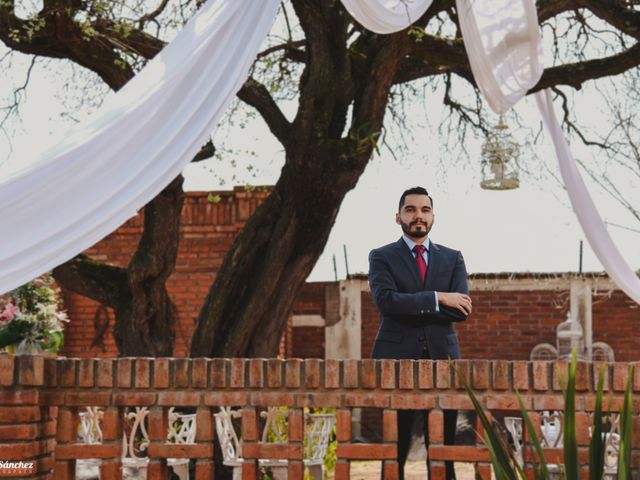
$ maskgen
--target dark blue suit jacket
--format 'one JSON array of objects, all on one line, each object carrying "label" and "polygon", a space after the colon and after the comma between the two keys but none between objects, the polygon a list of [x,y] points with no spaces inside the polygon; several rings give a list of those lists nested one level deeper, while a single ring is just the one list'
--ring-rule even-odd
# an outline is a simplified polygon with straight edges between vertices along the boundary
[{"label": "dark blue suit jacket", "polygon": [[372,250],[369,256],[370,265],[368,278],[372,296],[381,314],[381,322],[372,353],[372,358],[383,359],[421,359],[425,341],[432,359],[460,358],[460,350],[454,322],[466,320],[466,316],[456,309],[440,305],[436,312],[435,291],[468,293],[467,273],[462,254],[458,251],[439,245],[431,243],[429,248],[427,276],[423,285],[421,281],[416,261],[404,240],[400,238],[397,242]]}]

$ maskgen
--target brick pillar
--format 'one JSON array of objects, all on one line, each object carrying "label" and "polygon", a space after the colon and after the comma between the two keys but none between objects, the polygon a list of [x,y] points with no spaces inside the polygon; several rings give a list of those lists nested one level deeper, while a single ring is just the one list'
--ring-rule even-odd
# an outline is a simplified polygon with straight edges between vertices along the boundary
[{"label": "brick pillar", "polygon": [[23,478],[53,478],[53,466],[57,409],[52,407],[40,407],[39,402],[39,392],[33,387],[42,386],[44,382],[44,356],[24,355],[17,356],[0,354],[0,460],[4,462],[0,476],[13,476]]}]

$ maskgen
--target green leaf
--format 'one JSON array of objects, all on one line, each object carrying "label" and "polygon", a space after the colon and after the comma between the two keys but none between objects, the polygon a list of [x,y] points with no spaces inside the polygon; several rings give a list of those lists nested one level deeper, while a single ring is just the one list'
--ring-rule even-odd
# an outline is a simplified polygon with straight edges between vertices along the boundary
[{"label": "green leaf", "polygon": [[575,403],[576,357],[576,350],[574,348],[569,366],[567,385],[564,396],[565,402],[565,409],[563,421],[563,432],[564,462],[566,479],[571,480],[577,480],[580,478],[579,473],[579,462],[576,432],[575,409]]},{"label": "green leaf", "polygon": [[519,393],[517,394],[519,405],[530,440],[529,448],[530,448],[532,460],[534,457],[533,453],[534,447],[539,459],[539,465],[534,465],[534,478],[537,480],[549,480],[549,474],[546,461],[540,440],[537,435],[536,431],[526,409]]},{"label": "green leaf", "polygon": [[628,370],[628,375],[622,411],[620,413],[619,425],[620,429],[620,440],[618,462],[618,480],[631,480],[631,455],[632,413],[633,409],[631,393],[631,388],[634,370],[631,365]]},{"label": "green leaf", "polygon": [[602,403],[603,397],[604,375],[604,365],[599,372],[596,396],[592,433],[589,448],[589,476],[590,480],[601,480],[603,475],[605,458],[606,444],[602,429],[603,425]]},{"label": "green leaf", "polygon": [[512,456],[510,449],[501,440],[496,433],[491,423],[488,419],[482,407],[463,376],[459,372],[455,365],[451,362],[456,375],[461,382],[472,402],[475,410],[484,428],[485,434],[485,443],[488,449],[496,478],[496,480],[517,480],[517,476],[513,461],[511,460]]}]

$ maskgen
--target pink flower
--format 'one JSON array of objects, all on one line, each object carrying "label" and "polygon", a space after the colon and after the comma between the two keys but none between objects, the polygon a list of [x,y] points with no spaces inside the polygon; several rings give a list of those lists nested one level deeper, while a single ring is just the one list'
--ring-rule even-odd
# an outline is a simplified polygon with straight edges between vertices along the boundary
[{"label": "pink flower", "polygon": [[0,314],[0,326],[8,324],[19,312],[19,308],[15,305],[11,303],[6,305],[4,310]]}]

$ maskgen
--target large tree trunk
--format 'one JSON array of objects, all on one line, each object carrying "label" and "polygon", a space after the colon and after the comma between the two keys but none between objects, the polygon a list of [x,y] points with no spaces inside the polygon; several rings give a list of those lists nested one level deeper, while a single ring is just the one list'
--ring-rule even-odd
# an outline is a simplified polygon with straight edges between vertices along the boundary
[{"label": "large tree trunk", "polygon": [[56,280],[65,287],[93,299],[114,309],[116,317],[114,333],[119,356],[171,356],[173,351],[174,327],[177,317],[176,309],[170,298],[165,284],[175,265],[178,250],[180,217],[184,198],[182,177],[178,177],[144,208],[144,230],[136,250],[127,268],[122,268],[96,263],[86,256],[79,256],[54,269],[53,273]]},{"label": "large tree trunk", "polygon": [[[340,5],[301,0],[293,2],[307,38],[307,63],[301,79],[299,107],[295,120],[289,124],[254,81],[248,82],[240,93],[240,98],[255,106],[267,121],[272,131],[284,144],[287,161],[273,192],[252,216],[228,252],[200,312],[192,341],[191,356],[272,356],[276,354],[281,336],[297,292],[311,271],[325,245],[344,196],[355,186],[371,155],[381,128],[390,88],[407,43],[405,34],[387,36],[371,43],[371,49],[363,53],[359,65],[352,65],[347,48],[347,19]],[[351,105],[353,106],[352,121],[348,136],[342,138]]]}]

